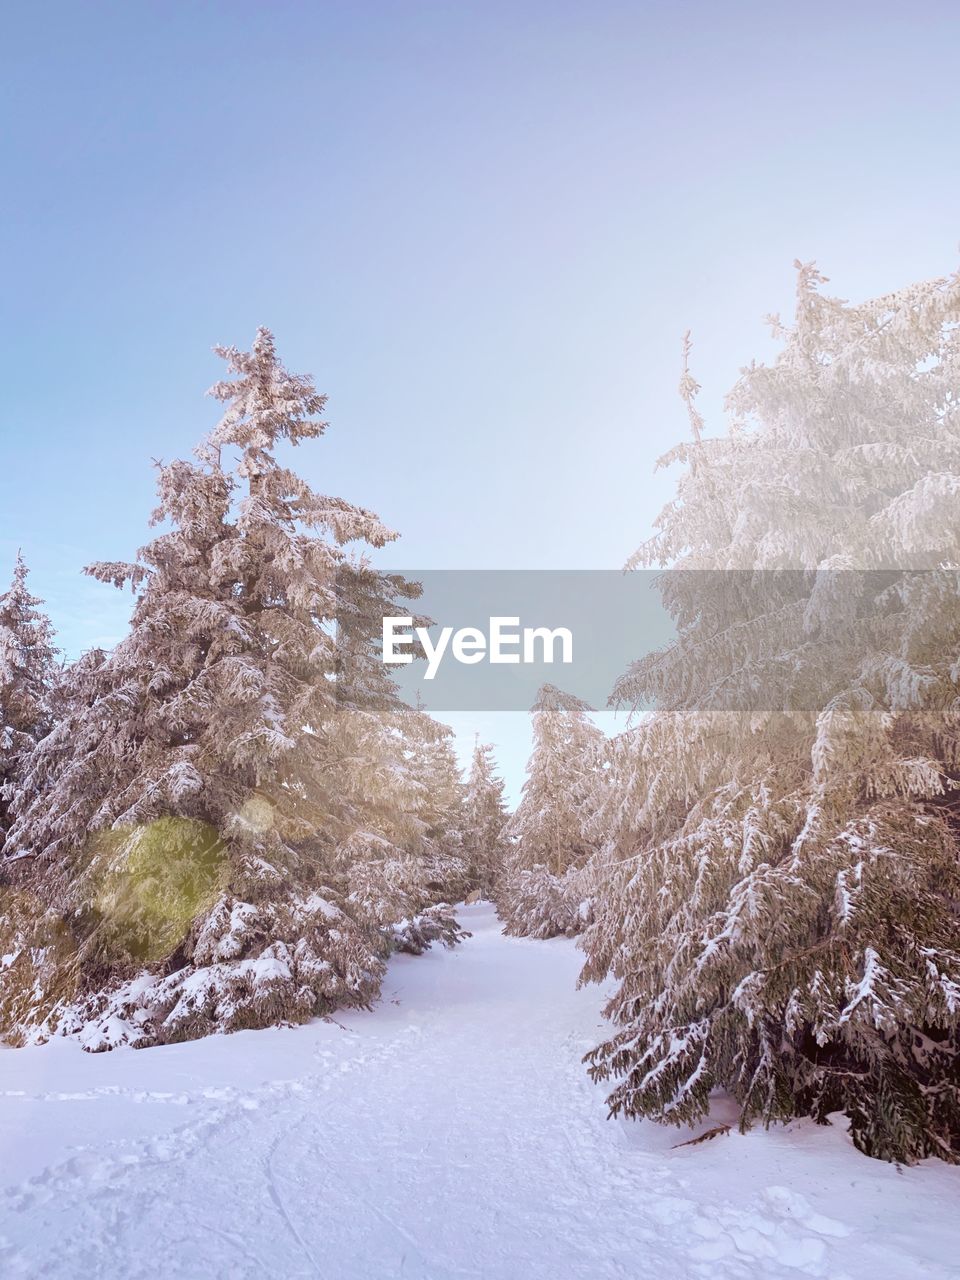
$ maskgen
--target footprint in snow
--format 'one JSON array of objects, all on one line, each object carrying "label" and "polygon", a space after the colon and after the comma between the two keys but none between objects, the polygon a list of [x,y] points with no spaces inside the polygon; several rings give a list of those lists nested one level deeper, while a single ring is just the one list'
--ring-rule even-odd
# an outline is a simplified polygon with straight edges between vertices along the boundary
[{"label": "footprint in snow", "polygon": [[771,1186],[764,1192],[764,1197],[771,1208],[781,1216],[798,1222],[808,1229],[823,1235],[835,1237],[844,1237],[850,1234],[850,1228],[838,1221],[816,1212],[805,1197],[784,1186]]}]

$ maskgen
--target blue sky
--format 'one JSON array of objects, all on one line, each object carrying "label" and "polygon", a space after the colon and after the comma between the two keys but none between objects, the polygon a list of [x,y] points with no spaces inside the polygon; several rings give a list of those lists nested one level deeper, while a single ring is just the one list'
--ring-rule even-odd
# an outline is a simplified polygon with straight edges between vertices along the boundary
[{"label": "blue sky", "polygon": [[706,410],[714,412],[743,362],[771,351],[763,314],[790,308],[793,258],[816,258],[839,294],[855,298],[956,269],[960,236],[960,96],[956,71],[960,10],[954,3],[883,4],[515,3],[174,3],[6,5],[2,52],[2,219],[0,572],[21,545],[70,654],[119,635],[128,604],[78,573],[90,559],[129,557],[143,540],[154,493],[150,459],[186,454],[216,416],[202,392],[219,374],[212,343],[248,344],[258,323],[272,326],[289,367],[312,372],[329,396],[329,435],[297,459],[314,484],[372,507],[404,535],[392,562],[417,568],[618,566],[646,533],[672,482],[652,465],[687,428],[675,391],[681,333],[691,327]]}]

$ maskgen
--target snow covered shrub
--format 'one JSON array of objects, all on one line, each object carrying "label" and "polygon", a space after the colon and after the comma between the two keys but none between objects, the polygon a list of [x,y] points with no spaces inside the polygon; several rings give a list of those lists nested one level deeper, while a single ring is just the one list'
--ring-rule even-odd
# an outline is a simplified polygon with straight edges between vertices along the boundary
[{"label": "snow covered shrub", "polygon": [[530,868],[523,868],[514,872],[510,879],[505,916],[505,932],[514,935],[545,939],[559,935],[574,936],[583,929],[589,918],[589,901],[586,896],[583,869],[571,868],[561,876],[554,875],[546,866],[538,864]]},{"label": "snow covered shrub", "polygon": [[635,664],[616,690],[621,700],[655,706],[650,719],[612,744],[605,855],[599,861],[594,923],[584,936],[587,980],[611,973],[621,982],[606,1011],[620,1028],[589,1056],[593,1076],[614,1081],[611,1110],[681,1124],[705,1116],[713,1088],[729,1089],[741,1105],[741,1124],[844,1112],[859,1149],[890,1160],[960,1159],[960,870],[957,815],[960,804],[960,521],[960,279],[937,280],[855,307],[821,295],[815,269],[801,267],[794,327],[775,326],[784,346],[773,365],[746,368],[729,401],[736,421],[728,438],[706,439],[686,367],[682,385],[695,438],[666,457],[688,467],[652,538],[630,563],[671,565],[662,587],[678,631],[675,643]]},{"label": "snow covered shrub", "polygon": [[390,924],[388,933],[391,950],[412,955],[422,955],[435,941],[449,948],[472,935],[461,927],[449,905],[441,903],[426,908],[411,918],[405,918]]},{"label": "snow covered shrub", "polygon": [[373,928],[380,928],[412,915],[430,900],[426,884],[430,872],[423,862],[406,854],[384,838],[368,832],[356,832],[338,850],[338,859],[346,883],[347,899],[353,912]]},{"label": "snow covered shrub", "polygon": [[514,843],[507,851],[503,871],[495,890],[496,901],[508,933],[547,937],[560,933],[577,933],[583,925],[577,875],[571,874],[583,866],[596,850],[592,821],[603,752],[604,735],[588,718],[589,708],[581,700],[550,685],[543,686],[533,707],[533,746],[521,802],[505,830]]},{"label": "snow covered shrub", "polygon": [[318,894],[302,896],[288,890],[256,905],[225,895],[216,904],[180,957],[186,962],[168,972],[141,971],[127,981],[112,982],[51,1012],[45,1030],[79,1035],[85,1047],[95,1051],[126,1043],[139,1047],[196,1038],[217,1031],[233,1031],[301,1021],[340,1007],[368,1007],[378,994],[385,966],[377,938],[338,905]]},{"label": "snow covered shrub", "polygon": [[355,833],[342,847],[339,854],[347,885],[346,901],[352,914],[384,938],[385,954],[395,950],[420,955],[435,940],[449,947],[469,934],[461,929],[449,903],[435,901],[430,885],[441,885],[435,864],[428,858],[405,855],[389,842],[371,833]]},{"label": "snow covered shrub", "polygon": [[[359,909],[338,849],[357,830],[396,836],[416,885],[416,913],[443,899],[454,875],[459,774],[443,744],[423,749],[433,769],[424,783],[409,734],[429,732],[428,717],[402,705],[378,653],[370,619],[395,612],[420,590],[343,549],[353,541],[380,548],[395,536],[369,511],[317,493],[275,457],[278,447],[321,436],[324,401],[308,378],[288,373],[277,356],[272,335],[261,328],[250,352],[220,349],[233,377],[211,389],[225,412],[192,461],[159,466],[159,535],[141,549],[135,563],[101,563],[87,571],[102,581],[131,587],[136,598],[129,634],[110,653],[92,652],[70,667],[58,689],[58,720],[18,763],[2,876],[9,887],[58,913],[74,943],[68,955],[34,944],[34,981],[28,1007],[17,1001],[16,1035],[93,1027],[89,1047],[105,1047],[121,1038],[144,1044],[307,1017],[341,1004],[368,1004],[378,990],[392,924],[412,916],[407,900],[395,916]],[[6,996],[8,968],[0,972],[0,1003]]]}]

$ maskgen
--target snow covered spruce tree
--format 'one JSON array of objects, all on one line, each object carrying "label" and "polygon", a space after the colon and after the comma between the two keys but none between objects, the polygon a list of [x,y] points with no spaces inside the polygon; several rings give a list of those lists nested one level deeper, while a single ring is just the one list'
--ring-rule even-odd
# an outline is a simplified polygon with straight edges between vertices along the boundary
[{"label": "snow covered spruce tree", "polygon": [[24,758],[50,727],[50,700],[55,677],[55,654],[52,625],[40,608],[42,601],[30,594],[26,586],[27,569],[22,556],[18,553],[11,587],[0,596],[0,848],[8,824],[7,809],[9,796],[16,787]]},{"label": "snow covered spruce tree", "polygon": [[960,860],[960,736],[960,521],[960,278],[935,280],[856,306],[822,295],[816,269],[799,265],[797,309],[793,326],[774,325],[783,347],[773,364],[747,367],[728,400],[734,423],[727,437],[706,439],[686,362],[682,383],[695,437],[663,459],[686,464],[677,492],[631,565],[672,565],[661,583],[678,632],[674,644],[639,661],[618,685],[619,699],[656,707],[647,721],[612,745],[613,786],[604,816],[608,844],[593,924],[584,938],[587,979],[613,973],[621,982],[607,1012],[620,1029],[589,1056],[594,1077],[615,1080],[611,1110],[681,1124],[705,1116],[713,1088],[727,1088],[740,1103],[742,1125],[845,1112],[858,1148],[891,1161],[960,1157]]},{"label": "snow covered spruce tree", "polygon": [[453,744],[453,730],[435,720],[423,708],[419,703],[405,718],[405,762],[414,787],[411,810],[416,827],[414,840],[421,851],[421,860],[428,873],[428,884],[432,892],[442,894],[447,901],[458,901],[476,885],[464,850],[465,800],[464,785]]},{"label": "snow covered spruce tree", "polygon": [[324,401],[308,378],[288,373],[277,357],[272,334],[261,328],[249,353],[218,348],[234,377],[212,388],[225,413],[192,461],[159,467],[159,505],[153,519],[166,530],[141,550],[135,564],[101,563],[87,571],[104,582],[131,585],[137,596],[129,634],[110,654],[92,653],[70,669],[65,715],[24,763],[8,843],[20,889],[34,889],[58,922],[66,921],[71,945],[23,945],[3,979],[40,993],[25,1019],[66,1032],[84,1026],[90,1047],[104,1047],[121,1037],[145,1044],[304,1017],[341,1004],[366,1004],[376,994],[390,943],[380,924],[357,910],[341,855],[344,842],[374,815],[331,794],[330,779],[345,775],[343,724],[352,717],[379,724],[394,715],[396,702],[370,644],[363,653],[352,617],[396,610],[395,597],[417,591],[350,558],[343,544],[358,541],[379,547],[394,536],[367,510],[316,493],[276,457],[276,448],[320,436]]},{"label": "snow covered spruce tree", "polygon": [[592,805],[603,760],[604,736],[589,718],[590,708],[582,700],[549,684],[542,686],[532,710],[533,746],[520,803],[506,830],[515,843],[507,855],[503,877],[497,891],[498,905],[508,933],[544,938],[579,932],[586,918],[588,893],[583,869],[597,846],[592,831]]},{"label": "snow covered spruce tree", "polygon": [[[57,699],[57,674],[52,626],[40,608],[41,602],[26,587],[27,570],[22,557],[18,554],[11,588],[0,597],[0,852],[5,844],[6,833],[12,818],[8,807],[20,787],[31,752],[50,727]],[[31,985],[12,990],[17,984],[7,981],[14,968],[10,960],[36,940],[38,917],[43,914],[32,894],[24,894],[8,883],[0,860],[0,952],[6,959],[0,971],[0,1032],[20,1015],[30,998]]]},{"label": "snow covered spruce tree", "polygon": [[421,710],[398,701],[385,667],[380,662],[378,676],[392,692],[389,714],[370,715],[368,709],[351,708],[340,715],[342,762],[328,777],[327,784],[340,791],[349,819],[335,851],[334,865],[340,871],[352,914],[386,933],[392,948],[419,954],[435,939],[452,946],[463,935],[448,904],[458,901],[470,886],[461,852],[462,788],[459,770],[449,741],[450,731]]},{"label": "snow covered spruce tree", "polygon": [[510,843],[506,835],[508,812],[503,798],[504,782],[496,773],[492,746],[480,743],[478,738],[475,746],[466,783],[464,802],[464,853],[472,886],[485,894],[491,893],[502,872]]}]

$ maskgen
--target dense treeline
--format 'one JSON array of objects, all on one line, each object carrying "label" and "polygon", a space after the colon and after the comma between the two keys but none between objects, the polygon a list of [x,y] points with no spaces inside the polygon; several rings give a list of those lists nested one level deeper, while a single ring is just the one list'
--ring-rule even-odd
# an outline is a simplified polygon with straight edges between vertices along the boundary
[{"label": "dense treeline", "polygon": [[[618,684],[613,702],[653,710],[603,749],[592,789],[581,783],[596,749],[583,733],[568,733],[559,766],[549,758],[554,732],[540,728],[527,787],[536,812],[517,813],[515,866],[530,861],[536,889],[508,902],[510,925],[541,937],[576,924],[567,897],[573,868],[586,927],[584,980],[614,977],[619,983],[607,1010],[615,1031],[588,1056],[593,1077],[613,1083],[612,1112],[681,1124],[706,1116],[714,1089],[728,1090],[740,1104],[742,1125],[844,1112],[860,1149],[888,1160],[960,1159],[960,782],[960,277],[936,280],[857,306],[823,295],[816,269],[800,265],[794,325],[773,324],[783,346],[773,364],[748,366],[727,401],[733,424],[725,437],[706,437],[685,355],[682,387],[693,435],[661,461],[683,466],[675,496],[627,567],[662,566],[662,593],[676,625],[675,642],[637,662]],[[563,829],[562,853],[550,861],[551,831]],[[558,699],[551,693],[536,711],[542,722]],[[549,779],[571,777],[569,791]],[[581,864],[589,840],[597,851]]]}]

